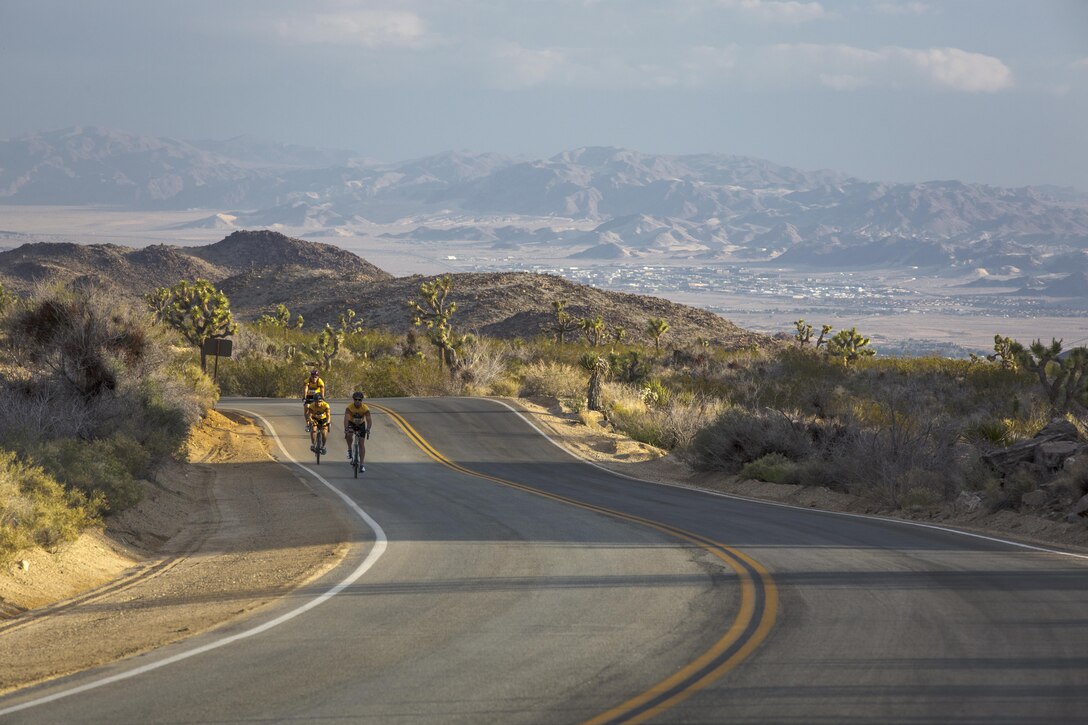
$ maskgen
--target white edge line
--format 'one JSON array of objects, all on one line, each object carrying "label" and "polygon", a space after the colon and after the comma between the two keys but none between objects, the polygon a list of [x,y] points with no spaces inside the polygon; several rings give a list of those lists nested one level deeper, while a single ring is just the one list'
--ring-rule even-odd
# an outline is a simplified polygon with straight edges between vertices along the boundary
[{"label": "white edge line", "polygon": [[375,534],[375,543],[362,563],[342,581],[314,599],[263,624],[241,632],[142,666],[0,710],[0,717],[65,698],[140,675],[265,632],[298,616],[318,606],[344,590],[370,569],[384,553],[387,547],[387,538],[382,527],[354,501],[315,471],[299,463],[286,449],[270,422],[259,414],[240,408],[231,408],[260,420],[272,436],[280,450],[292,463],[313,476],[341,498]]},{"label": "white edge line", "polygon": [[778,507],[843,517],[868,520],[935,530],[1030,550],[1085,560],[1088,560],[1088,555],[1033,545],[937,525],[901,519],[807,507],[733,494],[729,494],[693,486],[643,479],[620,472],[614,471],[591,460],[584,458],[569,450],[540,428],[521,411],[502,399],[486,398],[509,409],[555,446],[577,460],[612,475],[643,483],[703,493],[713,496]]}]

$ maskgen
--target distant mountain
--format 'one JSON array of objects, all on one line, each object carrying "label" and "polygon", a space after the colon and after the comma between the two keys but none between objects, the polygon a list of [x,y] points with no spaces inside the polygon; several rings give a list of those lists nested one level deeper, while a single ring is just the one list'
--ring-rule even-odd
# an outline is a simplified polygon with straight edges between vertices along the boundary
[{"label": "distant mountain", "polygon": [[[900,184],[869,182],[831,171],[802,171],[751,158],[714,154],[666,156],[608,147],[574,149],[540,160],[516,160],[499,154],[452,152],[397,163],[381,163],[340,152],[246,139],[191,142],[145,137],[97,128],[76,128],[0,142],[0,204],[106,204],[132,209],[208,209],[208,215],[187,226],[224,230],[276,226],[320,235],[349,234],[369,223],[428,218],[400,237],[408,241],[474,240],[505,247],[544,242],[574,255],[606,243],[662,259],[741,260],[854,267],[907,265],[963,272],[978,267],[1044,271],[1056,258],[1088,251],[1088,194],[1052,186],[1010,189],[952,181]],[[574,222],[593,233],[560,231]]]},{"label": "distant mountain", "polygon": [[181,247],[162,245],[134,248],[111,245],[86,245],[63,243],[30,243],[0,254],[0,279],[8,289],[26,293],[38,282],[49,280],[69,283],[90,280],[117,288],[125,294],[141,295],[158,287],[171,285],[182,279],[204,278],[216,283],[249,271],[300,264],[354,281],[370,281],[390,279],[391,275],[341,247],[289,238],[275,231],[234,232],[218,243],[200,247]]},{"label": "distant mountain", "polygon": [[1025,287],[1019,290],[1018,294],[1032,295],[1063,298],[1088,298],[1088,273],[1082,271],[1055,279],[1038,286]]}]

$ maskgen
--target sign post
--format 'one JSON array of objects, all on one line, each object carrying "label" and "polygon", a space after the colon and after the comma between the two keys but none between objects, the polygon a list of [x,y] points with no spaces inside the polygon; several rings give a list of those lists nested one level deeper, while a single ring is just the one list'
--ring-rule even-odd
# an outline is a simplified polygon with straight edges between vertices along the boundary
[{"label": "sign post", "polygon": [[232,357],[232,340],[225,338],[210,338],[205,340],[201,350],[204,355],[214,355],[215,359],[213,377],[213,382],[217,382],[218,363],[219,357]]}]

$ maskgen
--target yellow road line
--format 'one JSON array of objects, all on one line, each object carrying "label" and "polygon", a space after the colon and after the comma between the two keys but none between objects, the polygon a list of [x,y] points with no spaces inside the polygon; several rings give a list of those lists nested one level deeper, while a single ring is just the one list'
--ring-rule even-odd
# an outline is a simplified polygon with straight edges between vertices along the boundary
[{"label": "yellow road line", "polygon": [[388,415],[401,430],[433,460],[452,470],[569,505],[642,525],[698,546],[721,560],[737,574],[741,588],[740,608],[731,626],[708,650],[673,674],[644,691],[611,709],[586,721],[583,725],[602,725],[615,722],[636,723],[642,722],[683,701],[740,664],[768,637],[777,616],[778,602],[777,588],[769,572],[758,562],[742,552],[702,536],[665,524],[623,512],[551,493],[512,481],[469,469],[448,459],[438,451],[398,413],[384,406],[370,405]]}]

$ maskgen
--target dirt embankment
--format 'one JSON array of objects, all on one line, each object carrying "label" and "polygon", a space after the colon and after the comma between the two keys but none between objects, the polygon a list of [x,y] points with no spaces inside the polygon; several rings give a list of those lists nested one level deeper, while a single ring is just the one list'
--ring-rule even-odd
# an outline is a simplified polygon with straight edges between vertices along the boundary
[{"label": "dirt embankment", "polygon": [[106,530],[89,532],[57,555],[42,551],[24,552],[0,574],[0,692],[67,674],[158,647],[238,618],[324,573],[344,557],[353,533],[344,511],[305,486],[295,474],[271,458],[262,430],[244,417],[211,412],[189,439],[190,464],[175,464],[160,472],[141,505],[109,520]]}]

